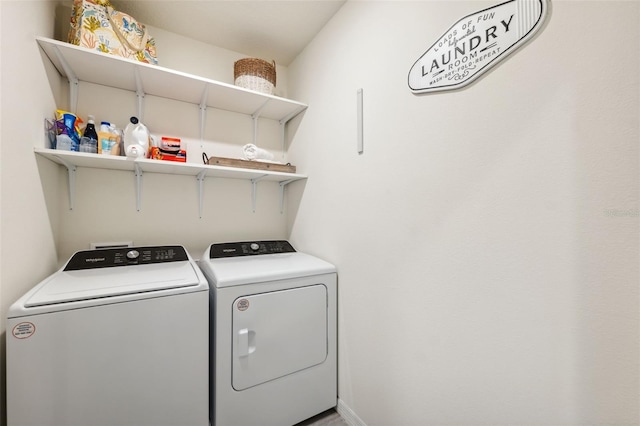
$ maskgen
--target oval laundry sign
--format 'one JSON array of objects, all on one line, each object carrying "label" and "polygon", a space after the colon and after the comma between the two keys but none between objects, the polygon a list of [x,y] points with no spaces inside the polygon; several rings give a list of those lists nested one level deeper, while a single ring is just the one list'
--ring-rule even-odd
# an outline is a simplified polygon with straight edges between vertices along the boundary
[{"label": "oval laundry sign", "polygon": [[547,14],[548,5],[546,0],[511,0],[467,16],[459,20],[424,53],[410,69],[408,80],[409,87],[415,93],[423,93],[457,89],[468,85],[509,55],[541,29]]}]

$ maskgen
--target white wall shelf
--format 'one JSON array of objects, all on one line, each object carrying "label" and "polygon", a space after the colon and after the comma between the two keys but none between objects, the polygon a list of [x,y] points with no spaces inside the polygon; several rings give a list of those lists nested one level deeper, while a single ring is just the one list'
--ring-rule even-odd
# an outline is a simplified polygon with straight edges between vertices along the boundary
[{"label": "white wall shelf", "polygon": [[[253,120],[255,142],[258,118],[264,118],[278,121],[282,129],[283,149],[284,150],[284,128],[288,122],[306,109],[307,105],[294,101],[245,89],[240,87],[170,69],[91,50],[60,41],[36,36],[37,43],[60,74],[69,81],[70,93],[70,111],[77,111],[78,87],[81,81],[134,92],[138,98],[138,117],[143,117],[144,96],[151,95],[198,105],[200,110],[200,137],[204,135],[206,111],[208,107],[249,115]],[[195,176],[198,184],[200,218],[203,212],[204,182],[207,177],[249,180],[252,185],[252,205],[255,212],[257,185],[258,181],[274,181],[280,183],[281,213],[283,209],[284,188],[293,181],[307,179],[305,175],[189,163],[181,163],[144,159],[131,160],[125,157],[109,156],[36,148],[36,153],[67,168],[68,174],[70,210],[74,207],[76,167],[82,167],[129,171],[133,171],[136,181],[136,209],[140,211],[142,177],[144,173],[157,173]]]},{"label": "white wall shelf", "polygon": [[257,116],[285,123],[306,109],[307,105],[296,101],[257,92],[232,85],[166,68],[91,50],[63,42],[41,37],[36,37],[37,42],[61,75],[70,81],[71,91],[71,110],[75,111],[75,105],[77,98],[73,88],[79,80],[134,92],[140,95],[152,95],[198,105],[202,108],[210,107],[239,113],[251,116]]},{"label": "white wall shelf", "polygon": [[144,173],[157,173],[175,175],[185,175],[195,177],[199,188],[199,210],[201,218],[203,211],[203,189],[204,181],[207,177],[249,180],[252,184],[252,199],[254,212],[257,187],[257,181],[264,181],[279,182],[281,190],[281,207],[283,201],[284,189],[289,183],[307,178],[307,176],[300,174],[209,165],[190,163],[184,163],[147,159],[130,159],[126,157],[104,155],[47,149],[35,148],[35,153],[67,168],[69,175],[68,179],[69,187],[69,206],[72,210],[74,206],[75,172],[77,167],[81,167],[125,171],[133,172],[136,180],[136,209],[140,211],[142,177]]}]

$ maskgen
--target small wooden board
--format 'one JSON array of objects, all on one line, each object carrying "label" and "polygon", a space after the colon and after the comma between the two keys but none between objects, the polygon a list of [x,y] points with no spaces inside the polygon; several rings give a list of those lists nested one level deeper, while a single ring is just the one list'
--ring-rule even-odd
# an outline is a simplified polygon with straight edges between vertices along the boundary
[{"label": "small wooden board", "polygon": [[289,164],[282,164],[257,161],[253,161],[237,159],[218,157],[209,157],[208,161],[208,165],[214,165],[232,167],[264,170],[291,173],[296,173],[296,167]]}]

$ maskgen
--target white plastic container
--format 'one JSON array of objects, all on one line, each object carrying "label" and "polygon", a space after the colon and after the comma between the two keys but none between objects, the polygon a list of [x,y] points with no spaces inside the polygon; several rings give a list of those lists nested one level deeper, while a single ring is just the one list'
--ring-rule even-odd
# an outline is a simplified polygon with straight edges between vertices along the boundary
[{"label": "white plastic container", "polygon": [[56,149],[59,150],[72,151],[73,142],[71,138],[67,135],[65,134],[60,134],[62,135],[57,135],[56,140],[57,140],[56,145]]},{"label": "white plastic container", "polygon": [[112,124],[108,122],[104,121],[101,124],[100,130],[98,133],[98,152],[103,155],[119,155],[113,147],[117,147],[117,135],[112,132]]},{"label": "white plastic container", "polygon": [[140,122],[137,117],[131,117],[130,121],[127,125],[124,132],[124,152],[127,157],[134,158],[146,157],[149,151],[150,139],[150,135],[146,126]]}]

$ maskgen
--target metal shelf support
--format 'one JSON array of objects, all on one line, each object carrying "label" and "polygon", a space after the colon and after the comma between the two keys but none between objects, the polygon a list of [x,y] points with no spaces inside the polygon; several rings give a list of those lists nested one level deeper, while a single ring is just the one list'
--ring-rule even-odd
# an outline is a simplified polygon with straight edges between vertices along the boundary
[{"label": "metal shelf support", "polygon": [[282,157],[283,161],[285,159],[286,145],[286,127],[287,123],[298,115],[306,109],[306,107],[300,107],[285,117],[278,121],[280,125],[281,131]]},{"label": "metal shelf support", "polygon": [[292,179],[288,180],[279,182],[280,190],[280,213],[283,214],[284,210],[284,199],[285,187],[296,180],[298,179]]},{"label": "metal shelf support", "polygon": [[142,81],[140,74],[139,68],[136,67],[135,70],[136,89],[137,103],[138,103],[137,108],[137,117],[142,123],[144,120],[144,102],[145,94]]},{"label": "metal shelf support", "polygon": [[196,177],[198,185],[199,209],[199,218],[202,219],[203,215],[204,193],[204,181],[206,177],[206,170],[201,170]]},{"label": "metal shelf support", "polygon": [[206,125],[206,119],[207,103],[209,87],[207,84],[202,94],[201,101],[199,105],[200,113],[200,140],[202,141],[204,140],[204,136]]},{"label": "metal shelf support", "polygon": [[136,207],[137,211],[141,211],[141,205],[142,179],[143,173],[141,168],[139,164],[135,163],[134,165],[135,171],[134,170],[135,175],[136,193]]},{"label": "metal shelf support", "polygon": [[279,123],[280,123],[281,137],[281,147],[282,157],[283,163],[285,159],[286,145],[286,122],[281,120]]},{"label": "metal shelf support", "polygon": [[73,210],[75,201],[75,193],[76,171],[76,166],[68,162],[60,156],[54,156],[67,168],[68,174],[68,179],[69,201],[69,210]]},{"label": "metal shelf support", "polygon": [[257,185],[258,181],[259,181],[269,175],[263,175],[256,178],[251,179],[252,189],[252,207],[254,214],[256,210]]},{"label": "metal shelf support", "polygon": [[55,54],[62,67],[69,82],[69,104],[70,102],[69,110],[73,112],[77,111],[78,92],[79,84],[79,80],[68,63],[65,58],[61,53],[58,47],[55,47]]},{"label": "metal shelf support", "polygon": [[251,116],[253,123],[253,145],[257,145],[258,124],[258,120],[263,110],[269,102],[269,99],[263,103]]}]

